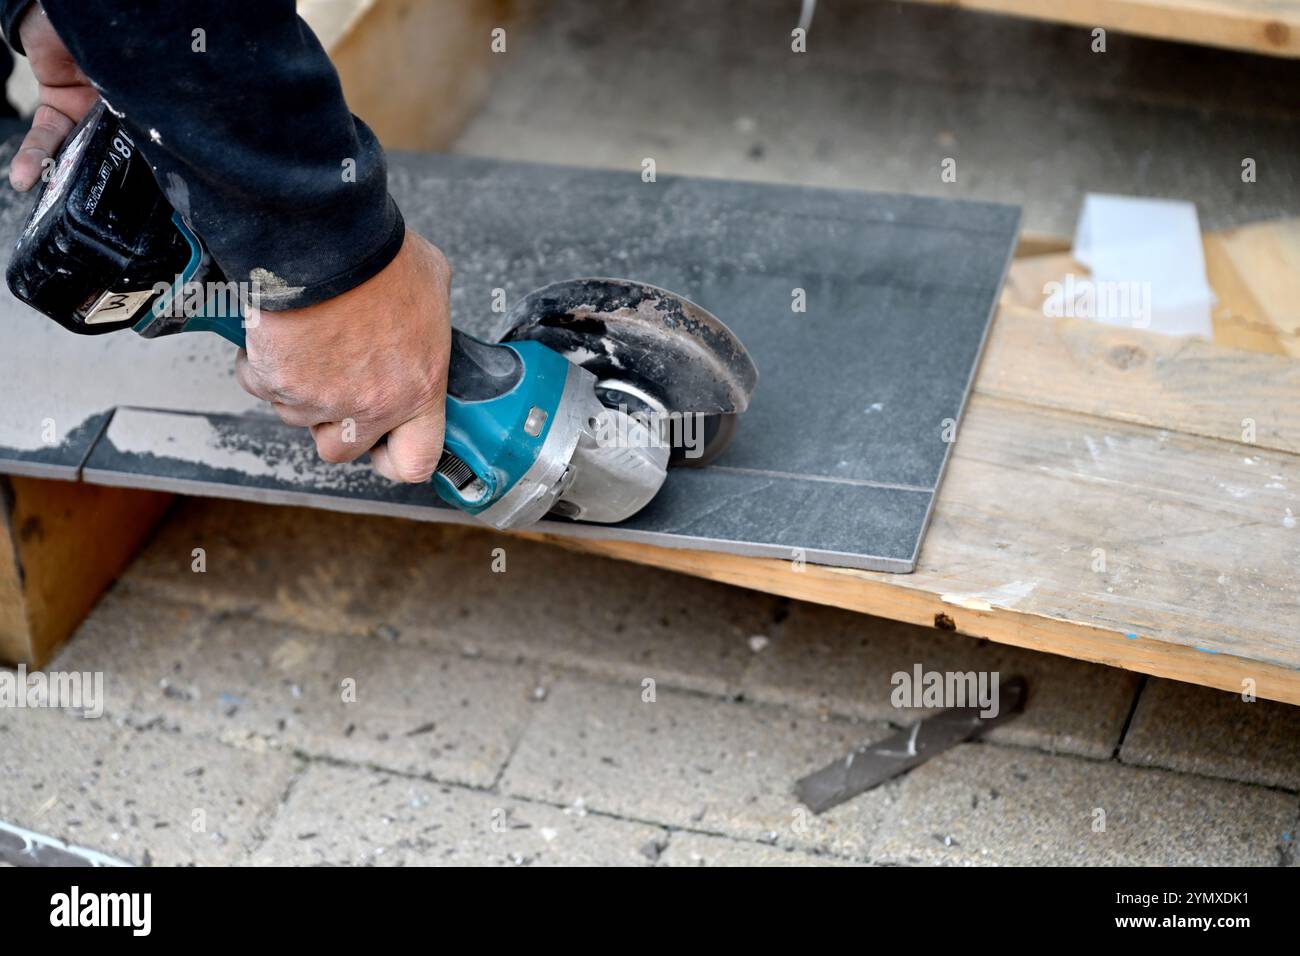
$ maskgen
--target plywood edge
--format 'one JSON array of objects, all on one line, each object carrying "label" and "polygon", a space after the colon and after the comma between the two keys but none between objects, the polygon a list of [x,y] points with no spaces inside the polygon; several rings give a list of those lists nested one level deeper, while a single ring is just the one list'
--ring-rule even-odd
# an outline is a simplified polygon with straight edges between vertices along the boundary
[{"label": "plywood edge", "polygon": [[1238,348],[1300,357],[1300,219],[1290,218],[1250,224],[1205,235],[1203,243],[1208,278],[1218,300],[1213,316],[1215,341]]},{"label": "plywood edge", "polygon": [[170,495],[132,489],[108,488],[76,482],[9,476],[0,478],[3,489],[3,520],[0,524],[0,662],[41,666],[75,630],[109,584],[117,577],[152,531],[172,500]]},{"label": "plywood edge", "polygon": [[1029,258],[1037,256],[1067,253],[1072,249],[1072,239],[1068,237],[1026,230],[1021,232],[1018,239],[1014,254],[1015,259]]},{"label": "plywood edge", "polygon": [[[319,1],[300,5],[300,13],[325,34],[325,45],[338,72],[350,109],[372,128],[386,148],[444,150],[450,145],[485,97],[495,57],[509,54],[509,29],[517,19],[517,0],[339,0],[335,3]],[[506,54],[496,54],[491,49],[493,29],[506,30]]]},{"label": "plywood edge", "polygon": [[733,585],[1021,647],[1239,693],[1248,688],[1258,697],[1300,705],[1300,671],[1276,664],[1205,651],[1148,637],[1130,637],[1122,632],[1011,608],[971,607],[956,599],[912,585],[909,578],[810,565],[796,571],[791,562],[552,535],[528,535],[563,547],[647,565]]},{"label": "plywood edge", "polygon": [[1290,0],[1263,2],[1259,0],[911,0],[970,10],[1086,27],[1111,29],[1123,33],[1281,57],[1300,57],[1300,4]]}]

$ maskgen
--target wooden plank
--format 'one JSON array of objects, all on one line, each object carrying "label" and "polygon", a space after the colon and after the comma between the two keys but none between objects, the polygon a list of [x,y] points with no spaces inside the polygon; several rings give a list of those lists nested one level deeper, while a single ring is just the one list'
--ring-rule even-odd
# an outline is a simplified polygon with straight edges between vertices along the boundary
[{"label": "wooden plank", "polygon": [[1065,237],[1043,233],[1023,231],[1020,235],[1014,255],[1018,259],[1027,257],[1042,256],[1051,254],[1068,253],[1072,247],[1072,239]]},{"label": "wooden plank", "polygon": [[[1300,395],[1300,364],[1284,356],[1253,353],[1211,343],[1041,314],[1042,285],[1080,267],[1066,254],[1051,252],[1014,262],[916,573],[906,576],[589,540],[564,540],[573,547],[784,595],[1237,692],[1250,679],[1258,696],[1300,704],[1300,589],[1300,420],[1289,397]],[[1293,281],[1279,243],[1289,242],[1290,229],[1280,224],[1240,230],[1233,252],[1245,288],[1259,282],[1273,315],[1289,301],[1267,277]],[[1254,422],[1253,443],[1243,423],[1246,418]],[[1107,571],[1092,570],[1104,555]]]},{"label": "wooden plank", "polygon": [[915,574],[894,575],[587,540],[557,543],[766,591],[1237,692],[1249,678],[1260,696],[1300,704],[1300,642],[1293,628],[1300,617],[1300,496],[1300,458],[1284,452],[1249,450],[1225,441],[1174,433],[976,394],[972,398]]},{"label": "wooden plank", "polygon": [[322,41],[339,73],[349,107],[373,129],[386,148],[445,150],[479,105],[488,88],[494,54],[491,49],[492,30],[499,27],[507,29],[507,42],[518,4],[512,0],[299,0],[298,10]]},{"label": "wooden plank", "polygon": [[19,477],[0,477],[3,523],[0,527],[0,661],[40,666],[78,626],[106,588],[131,559],[168,506],[172,496],[155,492],[94,486],[80,483]]},{"label": "wooden plank", "polygon": [[1204,243],[1208,279],[1219,300],[1214,315],[1215,342],[1236,347],[1300,357],[1300,218],[1251,225],[1209,234]]},{"label": "wooden plank", "polygon": [[1051,318],[1022,307],[1002,305],[993,327],[975,389],[983,394],[1258,447],[1300,454],[1300,412],[1285,396],[1300,397],[1300,363],[1281,356],[1255,354],[1195,339],[1183,339],[1080,319]]},{"label": "wooden plank", "polygon": [[1300,57],[1300,3],[1295,0],[912,0],[972,10],[1075,25],[1087,28],[1099,27],[1137,35],[1284,57]]}]

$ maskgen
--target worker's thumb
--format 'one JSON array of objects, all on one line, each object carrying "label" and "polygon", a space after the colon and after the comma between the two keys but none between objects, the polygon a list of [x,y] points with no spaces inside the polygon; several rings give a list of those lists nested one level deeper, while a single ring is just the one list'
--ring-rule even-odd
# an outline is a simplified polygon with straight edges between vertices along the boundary
[{"label": "worker's thumb", "polygon": [[425,412],[391,430],[385,441],[371,450],[371,463],[379,474],[395,482],[416,483],[428,481],[435,471],[442,449],[444,430],[444,413],[441,407]]}]

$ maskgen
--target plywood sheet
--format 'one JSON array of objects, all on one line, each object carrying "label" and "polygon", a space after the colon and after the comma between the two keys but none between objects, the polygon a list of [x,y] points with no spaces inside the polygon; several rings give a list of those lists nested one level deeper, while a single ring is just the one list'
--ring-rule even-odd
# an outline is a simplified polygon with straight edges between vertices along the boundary
[{"label": "plywood sheet", "polygon": [[1138,35],[1284,57],[1300,57],[1300,3],[1295,0],[920,0],[961,8],[1078,25],[1090,29],[1101,27]]}]

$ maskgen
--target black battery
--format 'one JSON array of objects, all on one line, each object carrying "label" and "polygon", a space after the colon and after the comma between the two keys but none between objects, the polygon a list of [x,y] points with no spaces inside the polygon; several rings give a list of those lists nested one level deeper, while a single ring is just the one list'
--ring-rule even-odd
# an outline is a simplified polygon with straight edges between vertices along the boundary
[{"label": "black battery", "polygon": [[16,243],[6,274],[8,285],[18,298],[80,335],[107,333],[135,324],[182,271],[191,257],[191,247],[172,221],[173,210],[129,131],[102,101],[87,114],[69,136],[46,176],[33,210]]}]

